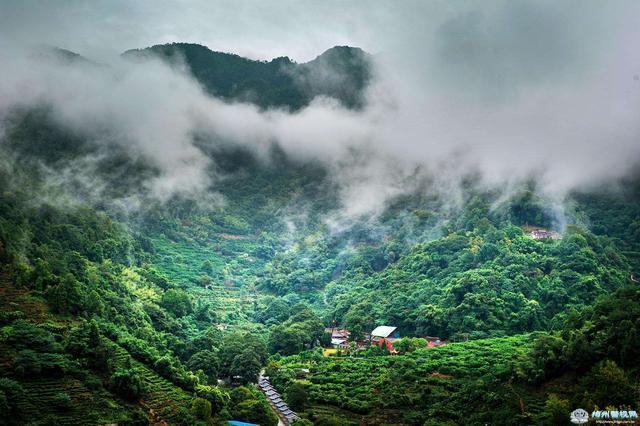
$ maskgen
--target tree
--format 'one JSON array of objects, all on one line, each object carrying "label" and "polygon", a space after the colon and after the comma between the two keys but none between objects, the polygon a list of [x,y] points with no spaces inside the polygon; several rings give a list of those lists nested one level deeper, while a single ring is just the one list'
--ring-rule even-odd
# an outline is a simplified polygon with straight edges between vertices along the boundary
[{"label": "tree", "polygon": [[196,424],[197,420],[192,413],[187,407],[181,406],[176,411],[175,424],[179,426],[192,426]]},{"label": "tree", "polygon": [[612,406],[619,407],[629,405],[633,405],[637,399],[638,395],[632,383],[627,377],[625,373],[614,361],[608,360],[604,360],[594,366],[582,380],[580,384],[580,388],[589,393],[592,400],[600,407]]},{"label": "tree", "polygon": [[351,330],[353,339],[357,339],[364,334],[372,330],[375,323],[374,318],[374,308],[372,303],[368,301],[362,301],[350,307],[344,318],[347,327]]},{"label": "tree", "polygon": [[215,327],[211,326],[187,342],[186,349],[184,354],[186,358],[188,358],[198,352],[204,350],[214,350],[223,345],[222,332]]},{"label": "tree", "polygon": [[157,373],[166,378],[173,381],[175,377],[176,373],[176,369],[174,366],[174,359],[170,355],[166,354],[155,361],[153,365],[153,368]]},{"label": "tree", "polygon": [[185,291],[178,289],[168,289],[163,295],[161,301],[162,306],[177,317],[181,317],[191,313],[193,308],[191,299]]},{"label": "tree", "polygon": [[211,383],[215,382],[217,379],[219,371],[219,360],[215,352],[208,350],[202,350],[193,355],[188,361],[187,366],[193,371],[202,370],[208,377]]},{"label": "tree", "polygon": [[292,355],[300,352],[303,348],[303,340],[300,332],[291,328],[280,325],[271,327],[269,335],[268,344],[269,352],[274,354],[279,353],[283,355]]},{"label": "tree", "polygon": [[263,426],[276,426],[278,422],[278,418],[260,392],[244,386],[240,386],[232,390],[230,397],[230,401],[229,405],[232,417],[244,421],[259,424]]},{"label": "tree", "polygon": [[256,312],[256,321],[269,325],[282,323],[288,319],[291,314],[291,308],[282,298],[273,298],[268,304]]},{"label": "tree", "polygon": [[308,403],[307,386],[309,382],[301,381],[296,381],[288,386],[286,395],[289,406],[294,410],[299,411],[303,411]]},{"label": "tree", "polygon": [[24,395],[24,391],[21,385],[17,382],[8,378],[0,378],[0,419],[6,419],[15,414],[18,400]]},{"label": "tree", "polygon": [[202,300],[197,300],[195,305],[194,312],[194,316],[196,320],[210,323],[213,321],[217,321],[217,316],[210,303]]},{"label": "tree", "polygon": [[567,424],[568,414],[571,410],[570,408],[569,401],[561,399],[555,394],[550,394],[545,403],[545,410],[543,416],[548,422],[548,424],[552,424],[556,425]]},{"label": "tree", "polygon": [[210,276],[211,275],[213,274],[213,267],[210,261],[208,259],[204,261],[201,267],[201,271]]},{"label": "tree", "polygon": [[102,300],[99,295],[95,290],[91,290],[88,294],[85,304],[85,309],[89,314],[94,315],[101,316],[105,310],[105,306]]},{"label": "tree", "polygon": [[225,406],[229,401],[230,397],[228,393],[220,388],[216,386],[198,385],[195,389],[196,395],[201,398],[203,398],[210,402],[211,406],[212,413],[215,414],[219,413]]},{"label": "tree", "polygon": [[266,362],[267,354],[267,349],[264,342],[260,336],[249,333],[228,333],[224,338],[220,346],[220,350],[218,354],[220,361],[220,376],[229,378],[235,376],[238,369],[232,367],[235,362],[240,370],[241,368],[241,361],[235,361],[239,354],[248,353],[246,356],[255,358],[260,366]]},{"label": "tree", "polygon": [[82,292],[80,284],[71,273],[67,273],[61,282],[55,285],[48,287],[45,294],[49,303],[55,312],[63,314],[77,314],[82,308],[84,304],[84,293]]},{"label": "tree", "polygon": [[241,383],[247,383],[256,382],[262,366],[261,362],[253,352],[252,350],[248,349],[235,357],[231,366],[230,373],[232,377],[237,377]]},{"label": "tree", "polygon": [[410,352],[412,352],[418,349],[425,348],[427,345],[427,341],[422,338],[413,338],[405,337],[394,343],[393,346],[400,354],[404,354]]},{"label": "tree", "polygon": [[65,349],[76,357],[82,359],[89,366],[105,372],[108,368],[108,363],[110,358],[113,354],[113,350],[103,342],[98,326],[94,319],[89,322],[83,322],[77,327],[71,330],[68,337],[65,339],[64,344]]}]

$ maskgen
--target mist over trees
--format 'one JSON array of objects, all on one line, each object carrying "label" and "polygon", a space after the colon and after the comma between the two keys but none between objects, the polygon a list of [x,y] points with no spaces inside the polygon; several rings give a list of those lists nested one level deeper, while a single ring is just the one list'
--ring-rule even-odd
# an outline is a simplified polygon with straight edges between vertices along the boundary
[{"label": "mist over trees", "polygon": [[[289,3],[216,5],[198,1],[180,11],[143,0],[126,14],[105,3],[32,6],[11,1],[0,6],[1,62],[4,76],[0,81],[0,424],[124,424],[215,425],[234,420],[264,425],[405,424],[565,424],[573,409],[633,411],[640,396],[640,205],[637,26],[638,6],[630,2],[494,2],[443,7],[435,4]],[[371,335],[378,326],[393,330],[388,336]],[[135,32],[122,26],[135,21]]]}]

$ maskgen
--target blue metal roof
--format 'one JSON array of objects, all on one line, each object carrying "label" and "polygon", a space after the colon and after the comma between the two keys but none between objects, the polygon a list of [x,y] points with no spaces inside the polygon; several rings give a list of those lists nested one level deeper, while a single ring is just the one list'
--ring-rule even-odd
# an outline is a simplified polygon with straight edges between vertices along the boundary
[{"label": "blue metal roof", "polygon": [[231,420],[232,421],[227,421],[228,424],[236,426],[260,426],[256,424],[243,422],[239,421]]}]

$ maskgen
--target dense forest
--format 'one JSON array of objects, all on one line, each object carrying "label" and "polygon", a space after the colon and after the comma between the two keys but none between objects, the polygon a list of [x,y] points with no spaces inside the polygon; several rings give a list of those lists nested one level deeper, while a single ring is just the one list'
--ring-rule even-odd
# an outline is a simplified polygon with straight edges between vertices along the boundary
[{"label": "dense forest", "polygon": [[[331,172],[321,163],[292,158],[274,143],[265,157],[238,146],[201,147],[223,179],[208,191],[225,202],[202,202],[201,197],[184,194],[158,201],[141,188],[159,171],[142,157],[131,157],[119,144],[98,144],[76,129],[66,127],[49,104],[15,108],[2,122],[0,165],[0,424],[60,425],[65,424],[221,424],[230,419],[275,426],[279,419],[255,383],[263,372],[300,418],[293,424],[567,424],[574,408],[635,407],[640,395],[640,179],[635,176],[606,187],[570,192],[560,214],[555,203],[541,195],[533,178],[509,193],[483,187],[471,176],[462,184],[460,202],[454,203],[426,183],[413,193],[390,198],[381,214],[360,216],[337,228],[327,220],[342,208]],[[127,60],[142,61],[148,54],[187,68],[208,93],[229,102],[252,102],[261,108],[276,107],[299,111],[319,96],[330,97],[355,110],[363,107],[363,91],[371,77],[368,55],[356,48],[337,47],[302,65],[281,57],[265,63],[213,51],[199,45],[171,44],[125,52]],[[326,327],[342,326],[360,341],[378,325],[396,326],[403,338],[395,343],[397,354],[375,346],[360,348],[352,345],[329,356],[322,351],[332,343]],[[531,238],[533,228],[557,231],[562,238]],[[450,343],[441,347],[427,348],[426,336],[436,336]],[[61,61],[79,61],[68,52],[54,51]],[[90,167],[90,180],[77,163]]]}]

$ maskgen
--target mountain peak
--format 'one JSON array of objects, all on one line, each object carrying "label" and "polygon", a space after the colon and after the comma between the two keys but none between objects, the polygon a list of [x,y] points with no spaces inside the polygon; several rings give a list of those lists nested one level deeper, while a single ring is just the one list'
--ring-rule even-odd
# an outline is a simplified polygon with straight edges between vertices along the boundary
[{"label": "mountain peak", "polygon": [[33,53],[34,57],[44,58],[56,61],[61,63],[72,64],[99,65],[95,62],[75,52],[62,48],[45,44],[36,47]]},{"label": "mountain peak", "polygon": [[158,57],[171,63],[177,61],[185,64],[193,75],[210,94],[226,100],[252,102],[263,108],[276,107],[297,110],[306,106],[317,96],[333,97],[349,108],[361,108],[364,104],[363,93],[369,81],[371,64],[369,57],[362,49],[348,46],[335,46],[324,52],[313,60],[303,64],[297,64],[286,56],[278,57],[268,61],[261,61],[245,58],[235,54],[214,51],[203,45],[191,43],[169,43],[141,49],[131,49],[122,54],[126,57]]}]

